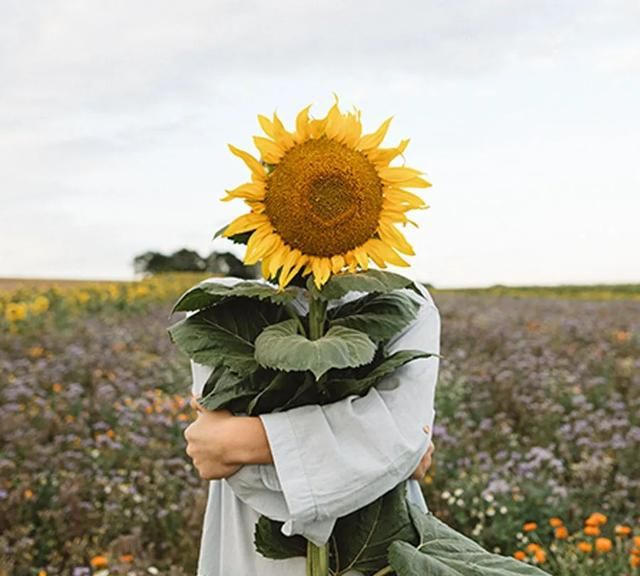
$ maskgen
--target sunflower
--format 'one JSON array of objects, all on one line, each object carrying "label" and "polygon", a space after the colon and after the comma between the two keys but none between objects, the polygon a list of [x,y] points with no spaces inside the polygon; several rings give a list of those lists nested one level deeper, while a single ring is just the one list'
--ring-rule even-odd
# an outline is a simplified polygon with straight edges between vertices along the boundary
[{"label": "sunflower", "polygon": [[222,232],[225,237],[249,234],[244,264],[251,265],[261,262],[263,276],[268,279],[278,276],[280,287],[286,287],[297,274],[312,274],[317,287],[321,287],[332,275],[344,271],[367,270],[371,259],[381,269],[388,265],[409,266],[400,254],[414,255],[413,249],[397,226],[413,222],[407,218],[406,211],[427,207],[421,198],[405,188],[425,188],[432,185],[422,178],[420,171],[403,166],[390,166],[391,162],[405,151],[409,141],[403,139],[397,147],[380,148],[391,121],[390,117],[373,133],[363,135],[359,111],[341,113],[337,100],[323,119],[311,119],[308,106],[297,115],[295,132],[289,132],[275,113],[272,119],[259,115],[258,120],[266,136],[256,136],[253,141],[260,153],[260,159],[229,144],[231,152],[243,160],[251,171],[251,180],[228,192],[223,201],[240,198],[250,207],[250,211],[231,222]]}]

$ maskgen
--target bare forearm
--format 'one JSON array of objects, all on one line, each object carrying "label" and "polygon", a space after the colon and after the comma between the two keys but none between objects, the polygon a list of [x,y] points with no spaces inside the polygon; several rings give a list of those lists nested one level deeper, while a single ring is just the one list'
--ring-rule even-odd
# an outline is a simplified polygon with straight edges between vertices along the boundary
[{"label": "bare forearm", "polygon": [[227,421],[225,460],[232,465],[263,464],[273,464],[273,459],[265,430],[260,418],[248,416],[235,416]]}]

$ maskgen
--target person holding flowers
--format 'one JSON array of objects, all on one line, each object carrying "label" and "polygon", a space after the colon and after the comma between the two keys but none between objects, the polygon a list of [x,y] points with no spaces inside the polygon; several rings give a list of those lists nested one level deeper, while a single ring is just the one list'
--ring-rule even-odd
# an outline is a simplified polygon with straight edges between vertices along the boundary
[{"label": "person holding flowers", "polygon": [[430,515],[418,483],[431,463],[434,395],[439,363],[440,317],[428,290],[400,275],[370,268],[370,261],[383,270],[387,265],[408,266],[404,257],[415,253],[397,225],[413,224],[406,212],[427,207],[421,197],[407,189],[430,187],[420,171],[393,163],[407,149],[408,139],[389,149],[382,146],[391,118],[370,134],[363,134],[359,111],[342,113],[337,100],[323,119],[311,118],[308,106],[298,114],[294,131],[288,131],[277,116],[258,118],[265,135],[253,138],[261,158],[230,146],[231,152],[246,163],[252,179],[227,193],[225,200],[241,199],[250,209],[223,229],[220,234],[246,246],[245,264],[260,264],[265,281],[248,282],[233,278],[206,280],[185,293],[173,308],[188,315],[169,329],[172,340],[191,357],[196,420],[185,431],[188,452],[202,477],[211,480],[201,545],[198,576],[239,575],[282,576],[363,574],[367,575],[440,573],[473,574],[490,565],[494,575],[543,574],[539,569],[486,552]]}]

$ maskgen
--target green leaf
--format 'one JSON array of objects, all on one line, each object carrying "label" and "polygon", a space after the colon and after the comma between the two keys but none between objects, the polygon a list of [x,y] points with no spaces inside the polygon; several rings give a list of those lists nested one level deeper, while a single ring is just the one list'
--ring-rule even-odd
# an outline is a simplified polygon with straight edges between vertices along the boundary
[{"label": "green leaf", "polygon": [[317,379],[332,368],[342,368],[359,366],[371,362],[377,348],[365,333],[341,326],[331,327],[324,336],[314,341],[299,333],[299,323],[292,319],[266,328],[257,338],[255,344],[255,358],[261,366],[284,371],[311,371]]},{"label": "green leaf", "polygon": [[273,372],[260,369],[244,377],[239,377],[224,366],[220,366],[213,371],[205,386],[200,403],[209,410],[228,409],[234,412],[247,412],[247,407],[250,401],[262,390],[267,386],[273,377]]},{"label": "green leaf", "polygon": [[319,291],[315,286],[311,277],[308,282],[308,287],[310,291],[325,300],[331,300],[340,298],[349,292],[354,291],[360,291],[368,293],[386,293],[405,288],[409,288],[422,295],[413,281],[401,275],[394,273],[385,271],[370,269],[372,270],[354,273],[344,273],[332,276],[324,286]]},{"label": "green leaf", "polygon": [[416,317],[419,306],[412,298],[400,293],[368,295],[364,297],[329,310],[330,326],[344,326],[364,332],[375,342],[387,341],[407,327]]},{"label": "green leaf", "polygon": [[172,341],[195,362],[216,368],[222,365],[228,368],[239,376],[245,376],[259,368],[254,356],[254,342],[256,338],[265,327],[281,321],[285,314],[284,309],[272,303],[246,298],[232,298],[199,312],[172,325],[168,330]]},{"label": "green leaf", "polygon": [[324,384],[325,389],[331,402],[343,399],[352,394],[363,395],[376,385],[384,378],[402,366],[414,360],[422,358],[428,358],[435,355],[418,350],[401,350],[383,358],[367,372],[363,369],[358,369],[359,374],[356,375],[352,373],[346,377],[342,377],[333,374],[329,374]]},{"label": "green leaf", "polygon": [[171,312],[201,310],[219,303],[226,298],[235,297],[244,297],[270,301],[277,304],[285,304],[295,299],[298,292],[297,288],[288,288],[284,290],[280,290],[273,285],[250,281],[243,281],[231,286],[228,286],[213,280],[206,280],[187,290],[177,301]]},{"label": "green leaf", "polygon": [[270,371],[272,378],[261,390],[258,394],[253,397],[249,403],[246,410],[249,415],[257,415],[281,410],[290,399],[295,396],[297,391],[301,388],[305,380],[305,373],[301,372],[276,372]]},{"label": "green leaf", "polygon": [[416,544],[419,540],[417,532],[412,522],[406,498],[406,483],[403,483],[369,505],[351,514],[337,520],[332,536],[331,566],[336,576],[342,575],[350,570],[356,570],[365,575],[371,575],[387,565],[387,551],[394,540],[402,540]]},{"label": "green leaf", "polygon": [[425,514],[415,506],[411,506],[410,511],[413,522],[420,535],[419,543],[415,546],[407,542],[396,541],[389,547],[389,563],[398,576],[531,576],[543,576],[547,573],[536,567],[511,558],[490,553],[468,538],[449,527],[430,513]]},{"label": "green leaf", "polygon": [[299,556],[306,556],[307,549],[306,538],[297,535],[289,537],[282,534],[281,530],[283,523],[272,520],[262,515],[255,525],[254,540],[255,547],[258,552],[267,558],[279,560]]}]

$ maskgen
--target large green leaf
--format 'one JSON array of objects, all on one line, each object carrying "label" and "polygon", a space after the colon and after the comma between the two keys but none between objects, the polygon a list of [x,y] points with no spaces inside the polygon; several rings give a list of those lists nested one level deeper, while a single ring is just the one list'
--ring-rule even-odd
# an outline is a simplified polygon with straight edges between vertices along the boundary
[{"label": "large green leaf", "polygon": [[419,294],[421,294],[413,281],[401,275],[395,273],[373,269],[355,273],[344,273],[332,276],[324,286],[318,290],[310,277],[308,283],[308,287],[312,293],[325,300],[331,300],[340,298],[349,292],[354,291],[360,291],[368,293],[388,293],[398,289],[411,288]]},{"label": "large green leaf", "polygon": [[421,537],[416,547],[407,541],[396,541],[389,547],[389,563],[398,576],[543,576],[548,574],[536,567],[511,558],[490,553],[468,538],[443,523],[430,513],[426,514],[414,506],[410,506],[410,512],[414,525]]},{"label": "large green leaf", "polygon": [[310,340],[304,335],[299,333],[299,324],[294,318],[266,328],[257,338],[255,344],[255,358],[261,366],[284,371],[311,371],[317,379],[332,368],[342,368],[359,366],[371,362],[377,348],[365,333],[341,326],[333,326],[320,339]]},{"label": "large green leaf", "polygon": [[332,534],[331,567],[335,575],[339,576],[351,570],[356,570],[365,575],[373,574],[388,564],[387,554],[389,546],[397,539],[417,544],[419,539],[409,513],[406,497],[406,484],[403,483],[369,505],[338,520]]},{"label": "large green leaf", "polygon": [[344,376],[338,374],[330,373],[323,384],[328,396],[328,401],[337,401],[353,394],[364,395],[384,378],[402,366],[414,360],[422,358],[428,358],[434,355],[418,350],[401,350],[388,356],[384,356],[372,367],[361,368]]},{"label": "large green leaf", "polygon": [[419,305],[411,298],[401,293],[396,293],[368,295],[364,297],[329,310],[330,326],[344,326],[364,332],[375,342],[387,341],[404,329],[415,319]]},{"label": "large green leaf", "polygon": [[301,389],[305,381],[307,373],[299,372],[283,372],[269,371],[271,374],[271,378],[267,384],[249,401],[246,412],[250,415],[258,415],[271,412],[276,412],[282,409],[291,398],[296,396],[296,392]]},{"label": "large green leaf", "polygon": [[265,557],[278,560],[285,559],[297,556],[306,556],[307,550],[307,546],[306,539],[301,536],[294,536],[288,537],[282,534],[281,530],[283,523],[272,520],[264,516],[261,516],[255,526],[254,543],[257,551]]},{"label": "large green leaf", "polygon": [[284,309],[268,301],[263,301],[247,298],[233,298],[225,300],[217,305],[206,309],[176,323],[168,329],[172,341],[195,362],[216,368],[224,365],[239,376],[245,376],[259,368],[254,356],[254,341],[264,328],[281,321],[285,313]]},{"label": "large green leaf", "polygon": [[228,409],[234,412],[247,412],[247,407],[250,401],[270,383],[274,376],[273,372],[260,369],[244,377],[238,376],[223,366],[219,366],[212,373],[205,386],[200,403],[209,410]]},{"label": "large green leaf", "polygon": [[201,310],[214,305],[226,298],[235,297],[244,297],[270,301],[279,304],[285,304],[296,298],[298,292],[298,288],[289,288],[282,291],[273,285],[251,281],[245,281],[229,286],[213,280],[206,280],[187,290],[177,301],[171,312]]}]

